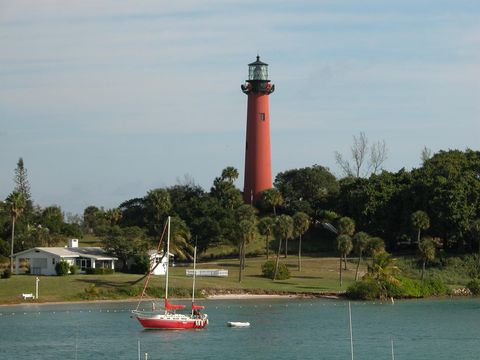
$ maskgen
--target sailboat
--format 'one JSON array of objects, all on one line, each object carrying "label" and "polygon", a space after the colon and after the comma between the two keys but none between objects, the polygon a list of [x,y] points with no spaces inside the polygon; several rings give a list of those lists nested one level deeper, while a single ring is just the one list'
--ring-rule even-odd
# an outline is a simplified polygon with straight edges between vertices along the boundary
[{"label": "sailboat", "polygon": [[[168,297],[169,264],[170,234],[170,217],[168,217],[167,224],[167,262],[165,278],[165,287],[164,310],[156,310],[153,302],[151,311],[143,311],[139,310],[140,303],[145,295],[149,280],[154,268],[151,268],[147,277],[141,297],[136,309],[132,311],[133,317],[135,317],[145,329],[203,329],[208,323],[208,316],[199,312],[205,307],[195,304],[195,290],[196,268],[196,246],[194,253],[194,269],[191,311],[189,314],[179,313],[175,311],[184,309],[186,305],[173,304],[169,302]],[[161,239],[157,249],[160,250]]]}]

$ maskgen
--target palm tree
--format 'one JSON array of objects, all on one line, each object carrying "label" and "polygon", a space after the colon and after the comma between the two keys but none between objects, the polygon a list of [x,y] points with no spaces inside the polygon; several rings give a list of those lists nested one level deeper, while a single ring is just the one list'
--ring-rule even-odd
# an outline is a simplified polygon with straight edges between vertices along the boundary
[{"label": "palm tree", "polygon": [[368,239],[366,247],[366,251],[368,255],[372,257],[372,266],[376,255],[380,253],[385,252],[385,245],[384,240],[379,237],[372,237]]},{"label": "palm tree", "polygon": [[213,197],[217,199],[223,207],[227,209],[232,210],[242,204],[242,199],[240,190],[237,189],[234,184],[235,181],[238,177],[238,170],[233,167],[228,167],[223,169],[220,177],[216,177],[211,188],[210,193]]},{"label": "palm tree", "polygon": [[306,213],[302,212],[298,212],[293,216],[294,230],[294,236],[298,236],[299,240],[298,251],[298,270],[301,271],[301,257],[302,241],[302,237],[308,230],[310,226],[310,218]]},{"label": "palm tree", "polygon": [[346,265],[346,256],[352,251],[353,247],[353,245],[352,240],[350,236],[346,234],[342,234],[337,237],[337,248],[340,254],[339,269],[339,274],[340,286],[342,286],[342,258],[344,259],[345,269],[346,270],[347,270]]},{"label": "palm tree", "polygon": [[[350,240],[351,246],[353,249],[353,245],[351,237],[352,237],[355,231],[355,224],[354,220],[348,217],[343,217],[338,220],[338,234],[341,235],[347,235]],[[344,269],[347,270],[346,254],[344,257]],[[348,253],[350,253],[352,249],[349,250]]]},{"label": "palm tree", "polygon": [[379,286],[381,290],[380,297],[384,297],[388,294],[387,287],[388,284],[399,285],[399,281],[394,275],[399,271],[398,267],[394,265],[394,260],[386,251],[382,250],[373,255],[372,265],[369,268],[366,276],[375,281]]},{"label": "palm tree", "polygon": [[244,219],[239,222],[238,226],[238,230],[239,234],[241,240],[239,246],[239,256],[240,260],[239,269],[239,282],[241,282],[243,277],[243,271],[245,268],[246,249],[246,245],[254,238],[255,234],[255,222],[248,219]]},{"label": "palm tree", "polygon": [[430,226],[430,220],[428,214],[423,211],[419,210],[411,214],[411,221],[413,226],[417,231],[417,243],[420,243],[421,235],[421,231],[424,230],[428,229]]},{"label": "palm tree", "polygon": [[278,271],[278,265],[282,242],[283,239],[287,239],[291,237],[293,233],[293,219],[288,215],[283,214],[279,216],[275,219],[275,223],[274,232],[275,236],[279,242],[278,249],[276,257],[275,269],[273,278],[274,282]]},{"label": "palm tree", "polygon": [[243,204],[236,209],[235,214],[235,218],[237,222],[237,226],[236,231],[239,239],[238,244],[240,269],[239,274],[239,282],[241,282],[243,274],[243,270],[245,269],[246,251],[246,246],[255,236],[255,228],[257,219],[256,214],[257,210],[252,206],[248,204]]},{"label": "palm tree", "polygon": [[151,231],[156,235],[160,235],[162,231],[165,220],[167,216],[170,212],[172,208],[169,192],[165,189],[156,189],[148,192],[144,200],[145,209],[146,213],[146,222]]},{"label": "palm tree", "polygon": [[222,180],[226,180],[229,182],[233,184],[238,178],[239,177],[239,173],[237,169],[235,167],[229,166],[222,170],[222,174],[221,175]]},{"label": "palm tree", "polygon": [[338,228],[339,234],[352,236],[355,232],[355,224],[354,220],[348,217],[343,217],[339,219],[338,224]]},{"label": "palm tree", "polygon": [[418,244],[418,249],[419,247],[420,255],[422,260],[422,264],[421,281],[422,279],[423,281],[425,272],[426,264],[429,261],[433,261],[435,257],[436,249],[436,248],[439,244],[437,240],[431,237],[423,237]]},{"label": "palm tree", "polygon": [[362,255],[365,250],[366,250],[368,243],[369,238],[370,236],[365,232],[358,232],[353,238],[354,244],[354,248],[358,255],[358,259],[355,276],[355,282],[356,280],[357,282],[358,278],[359,267],[362,259]]},{"label": "palm tree", "polygon": [[10,261],[10,272],[13,273],[13,261],[14,245],[15,229],[15,225],[16,221],[21,214],[26,205],[26,201],[23,195],[19,192],[14,191],[8,196],[6,200],[7,208],[10,214],[12,223],[11,238]]},{"label": "palm tree", "polygon": [[249,220],[255,222],[256,218],[256,214],[257,212],[256,208],[249,204],[244,204],[235,209],[235,218],[238,224],[241,220]]},{"label": "palm tree", "polygon": [[269,239],[273,234],[273,230],[275,223],[274,219],[270,217],[263,217],[258,223],[257,228],[258,226],[259,233],[265,237],[266,258],[268,261],[269,257]]},{"label": "palm tree", "polygon": [[269,188],[271,189],[264,190],[261,194],[261,203],[266,207],[272,208],[274,216],[276,216],[276,208],[277,206],[281,206],[284,202],[283,196],[282,195],[278,189],[274,188]]},{"label": "palm tree", "polygon": [[191,234],[189,229],[185,221],[180,218],[175,216],[176,217],[171,217],[170,249],[170,252],[176,255],[177,258],[181,260],[193,259],[194,246],[190,242],[191,238]]},{"label": "palm tree", "polygon": [[106,219],[109,221],[111,226],[113,226],[117,224],[120,220],[122,217],[122,211],[118,208],[114,208],[106,211],[105,214]]}]

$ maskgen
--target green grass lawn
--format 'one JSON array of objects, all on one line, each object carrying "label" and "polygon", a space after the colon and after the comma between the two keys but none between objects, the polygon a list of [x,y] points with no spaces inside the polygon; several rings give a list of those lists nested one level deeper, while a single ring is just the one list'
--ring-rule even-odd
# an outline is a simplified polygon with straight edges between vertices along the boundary
[{"label": "green grass lawn", "polygon": [[[348,270],[343,272],[343,287],[339,286],[338,276],[339,258],[304,257],[302,263],[302,272],[297,271],[297,257],[291,256],[287,259],[280,259],[289,266],[291,273],[291,279],[274,282],[261,276],[261,266],[265,261],[265,257],[248,258],[243,281],[238,283],[238,260],[234,259],[219,260],[197,264],[198,268],[227,269],[230,275],[226,278],[206,277],[198,277],[196,293],[200,296],[202,292],[207,293],[247,292],[256,293],[310,293],[314,294],[338,292],[344,291],[349,284],[353,281],[355,273],[355,266],[352,262],[348,264]],[[39,299],[34,302],[68,301],[102,299],[121,299],[136,298],[145,281],[135,282],[143,276],[134,274],[117,273],[112,275],[71,275],[62,277],[58,276],[40,276],[39,289]],[[29,275],[15,275],[8,279],[0,279],[0,303],[17,303],[22,302],[21,293],[35,293],[35,276]],[[192,279],[184,274],[187,267],[179,267],[170,268],[170,282],[169,287],[171,296],[190,296]],[[165,276],[152,276],[149,288],[158,296],[163,296]],[[360,269],[365,272],[365,266]]]}]

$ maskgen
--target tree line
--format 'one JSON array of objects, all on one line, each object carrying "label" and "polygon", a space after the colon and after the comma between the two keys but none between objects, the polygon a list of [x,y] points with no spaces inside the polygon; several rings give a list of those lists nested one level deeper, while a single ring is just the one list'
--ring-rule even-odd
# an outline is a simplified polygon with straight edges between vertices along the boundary
[{"label": "tree line", "polygon": [[[283,171],[276,175],[273,188],[263,192],[256,204],[243,204],[241,191],[234,185],[240,173],[234,167],[227,167],[214,179],[210,189],[206,190],[191,180],[168,187],[149,190],[143,197],[125,200],[117,208],[107,209],[91,205],[84,210],[83,216],[66,219],[59,206],[39,207],[32,201],[25,167],[21,158],[15,170],[15,189],[0,205],[0,254],[7,258],[13,253],[35,246],[54,246],[67,237],[81,237],[85,234],[93,234],[102,239],[104,246],[121,259],[136,256],[145,261],[144,252],[158,240],[165,218],[170,215],[174,224],[172,237],[173,249],[179,259],[189,259],[195,243],[201,252],[221,244],[234,244],[242,269],[248,250],[248,243],[256,237],[261,237],[265,242],[265,256],[269,257],[271,251],[276,253],[276,266],[281,252],[286,256],[294,248],[288,241],[294,239],[301,269],[302,246],[309,252],[327,251],[340,253],[343,258],[354,249],[358,254],[375,251],[375,246],[362,238],[374,239],[390,252],[421,248],[427,262],[432,249],[441,245],[446,252],[466,253],[479,251],[480,217],[480,152],[467,149],[442,151],[425,157],[421,167],[410,170],[402,169],[396,172],[380,171],[378,161],[385,157],[380,151],[382,144],[378,143],[374,149],[376,162],[370,166],[376,170],[362,176],[359,165],[352,168],[339,156],[348,170],[343,178],[337,179],[328,168],[318,165]],[[337,235],[328,230],[328,225],[339,231]],[[353,228],[347,224],[350,220],[355,224]]]}]

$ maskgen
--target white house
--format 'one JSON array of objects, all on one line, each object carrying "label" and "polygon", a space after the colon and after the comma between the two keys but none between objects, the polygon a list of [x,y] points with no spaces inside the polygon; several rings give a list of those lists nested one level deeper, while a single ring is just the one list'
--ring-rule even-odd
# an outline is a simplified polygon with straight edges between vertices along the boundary
[{"label": "white house", "polygon": [[37,247],[14,254],[16,270],[17,275],[19,271],[19,265],[21,260],[27,261],[30,270],[30,274],[35,275],[56,275],[55,267],[58,262],[65,261],[71,265],[77,265],[80,273],[89,268],[105,268],[114,270],[114,262],[119,259],[107,255],[104,249],[97,247],[78,247],[78,239],[70,239],[68,242],[68,247]]},{"label": "white house", "polygon": [[[159,253],[155,250],[149,250],[148,253],[150,261],[150,268],[156,267],[154,269],[152,273],[154,275],[165,275],[168,262],[168,261],[167,257],[163,255],[163,252]],[[171,259],[174,255],[171,253],[169,253]],[[155,267],[155,265],[157,264],[159,265]]]}]

